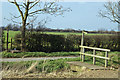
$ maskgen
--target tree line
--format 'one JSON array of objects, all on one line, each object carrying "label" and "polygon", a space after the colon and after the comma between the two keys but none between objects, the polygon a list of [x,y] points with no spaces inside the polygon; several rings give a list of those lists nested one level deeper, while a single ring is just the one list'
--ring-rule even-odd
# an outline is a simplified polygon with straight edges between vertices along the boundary
[{"label": "tree line", "polygon": [[[32,32],[32,31],[35,32],[33,31],[38,32],[75,32],[82,33],[82,30],[80,29],[76,30],[71,28],[63,29],[53,29],[45,27],[39,25],[35,26],[37,27],[27,26],[26,30]],[[7,30],[8,27],[9,30],[16,31],[21,31],[22,26],[13,24],[9,24],[6,26],[2,26],[3,31],[4,30]],[[86,31],[85,29],[86,32],[91,33],[98,34],[99,33],[104,34],[108,33],[106,34],[117,34],[117,32],[113,30],[109,31],[105,29],[99,29],[95,31]]]}]

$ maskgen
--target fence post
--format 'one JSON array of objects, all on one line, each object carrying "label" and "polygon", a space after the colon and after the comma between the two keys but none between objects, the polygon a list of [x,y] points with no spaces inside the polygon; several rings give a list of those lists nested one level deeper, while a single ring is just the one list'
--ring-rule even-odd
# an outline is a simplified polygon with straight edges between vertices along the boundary
[{"label": "fence post", "polygon": [[[81,53],[80,56],[80,60],[82,60],[82,55]],[[82,51],[80,52],[82,53]],[[82,49],[81,48],[81,50],[82,50]]]},{"label": "fence post", "polygon": [[[80,54],[80,60],[82,60],[82,54]],[[81,46],[81,50],[80,53],[82,53],[83,49]]]},{"label": "fence post", "polygon": [[[82,62],[84,62],[85,56],[86,55],[82,55]],[[85,51],[83,46],[82,51],[83,54]]]},{"label": "fence post", "polygon": [[[109,60],[105,59],[105,69],[108,65],[108,61]],[[106,50],[105,57],[108,57],[108,52]]]},{"label": "fence post", "polygon": [[12,49],[12,37],[11,39],[11,51]]},{"label": "fence post", "polygon": [[[95,60],[96,60],[94,56],[93,58],[93,63],[95,66]],[[96,52],[94,48],[93,53],[93,55],[96,55]]]},{"label": "fence post", "polygon": [[[81,43],[81,46],[83,46],[84,40],[84,31],[82,31]],[[81,47],[81,53],[83,53],[83,47]],[[83,61],[82,56],[84,55],[80,54],[81,61],[82,59]]]}]

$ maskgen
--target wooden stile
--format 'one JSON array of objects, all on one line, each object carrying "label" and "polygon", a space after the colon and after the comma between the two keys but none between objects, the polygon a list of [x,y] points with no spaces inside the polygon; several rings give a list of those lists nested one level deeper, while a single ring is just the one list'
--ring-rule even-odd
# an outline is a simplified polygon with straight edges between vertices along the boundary
[{"label": "wooden stile", "polygon": [[[108,60],[110,60],[109,56],[108,58],[108,52],[111,50],[107,49],[97,48],[84,46],[80,46],[81,48],[80,56],[81,55],[82,55],[82,59],[81,57],[83,63],[85,59],[85,55],[88,56],[94,57],[93,58],[93,63],[95,66],[96,58],[106,59],[105,60],[105,69],[108,65]],[[100,56],[96,55],[96,50],[105,51],[105,57]],[[89,49],[93,49],[93,54],[89,54],[85,53],[85,48]]]}]

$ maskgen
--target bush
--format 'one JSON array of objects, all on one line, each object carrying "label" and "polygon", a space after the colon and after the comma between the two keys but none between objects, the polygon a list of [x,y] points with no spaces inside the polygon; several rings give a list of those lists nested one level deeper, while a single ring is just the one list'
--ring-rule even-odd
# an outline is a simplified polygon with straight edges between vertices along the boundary
[{"label": "bush", "polygon": [[[79,47],[81,43],[81,36],[79,35],[66,35],[68,36],[60,35],[44,34],[38,33],[35,33],[31,34],[27,34],[26,37],[26,47],[28,51],[35,52],[53,52],[68,51],[79,51],[80,49],[80,47]],[[116,35],[85,35],[84,40],[84,45],[87,46],[102,48],[112,49],[110,50],[115,51],[115,50],[120,51],[119,46],[120,48],[120,44],[118,38],[119,40],[120,36]],[[16,35],[15,39],[15,43],[18,45],[20,45],[20,39],[17,38],[21,36],[17,35]],[[20,47],[21,46],[17,47],[20,48]]]}]

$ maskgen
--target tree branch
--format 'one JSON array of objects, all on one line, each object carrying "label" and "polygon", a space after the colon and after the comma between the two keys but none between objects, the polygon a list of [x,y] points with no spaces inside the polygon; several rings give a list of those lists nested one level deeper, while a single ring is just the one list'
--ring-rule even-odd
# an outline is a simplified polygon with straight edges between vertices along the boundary
[{"label": "tree branch", "polygon": [[34,6],[40,2],[40,0],[37,1],[37,2],[32,5],[29,9],[29,10],[33,8]]},{"label": "tree branch", "polygon": [[118,11],[118,4],[116,3],[109,2],[106,4],[104,4],[104,6],[106,10],[107,11],[101,11],[99,12],[100,16],[107,18],[111,21],[114,22],[120,23],[119,19],[120,17]]},{"label": "tree branch", "polygon": [[24,19],[23,14],[17,2],[15,1],[17,0],[12,1],[8,0],[9,2],[15,4],[19,11],[21,15],[22,19],[23,21]]},{"label": "tree branch", "polygon": [[44,11],[46,9],[41,9],[39,10],[38,10],[28,13],[28,15],[33,14],[34,14],[40,11]]}]

